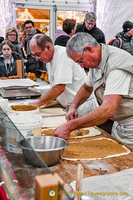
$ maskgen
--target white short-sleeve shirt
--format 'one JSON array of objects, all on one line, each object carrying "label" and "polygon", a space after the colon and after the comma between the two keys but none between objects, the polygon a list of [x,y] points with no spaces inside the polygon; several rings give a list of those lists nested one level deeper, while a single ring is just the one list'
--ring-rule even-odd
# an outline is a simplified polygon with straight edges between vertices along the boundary
[{"label": "white short-sleeve shirt", "polygon": [[66,52],[66,48],[61,46],[56,45],[54,48],[54,55],[52,61],[46,64],[47,70],[48,70],[49,78],[50,83],[51,87],[58,84],[64,84],[66,85],[65,90],[57,99],[62,106],[66,107],[71,105],[77,92],[80,88],[86,81],[87,76],[84,70],[84,69],[81,68],[79,64],[76,63],[71,59],[67,56]]},{"label": "white short-sleeve shirt", "polygon": [[[111,95],[115,94],[122,95],[128,95],[129,90],[132,76],[131,74],[122,70],[121,70],[115,69],[117,70],[112,70],[111,72],[107,78],[106,83],[103,84],[105,84],[105,88],[104,95]],[[93,87],[95,80],[99,75],[100,71],[101,70],[95,70],[95,72],[93,77],[92,79],[91,72],[88,76],[86,83],[88,86]]]}]

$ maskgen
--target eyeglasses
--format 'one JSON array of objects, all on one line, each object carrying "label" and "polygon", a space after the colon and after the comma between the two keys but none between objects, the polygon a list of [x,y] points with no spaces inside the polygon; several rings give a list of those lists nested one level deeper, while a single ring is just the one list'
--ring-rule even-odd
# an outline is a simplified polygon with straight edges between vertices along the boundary
[{"label": "eyeglasses", "polygon": [[34,54],[30,55],[36,59],[40,59],[41,56],[44,50],[42,50],[42,52],[38,54],[37,54],[32,55]]},{"label": "eyeglasses", "polygon": [[15,38],[16,34],[8,34],[8,36],[14,36]]},{"label": "eyeglasses", "polygon": [[95,25],[95,21],[93,22],[87,22],[85,19],[85,23],[89,26],[94,26]]},{"label": "eyeglasses", "polygon": [[31,26],[27,27],[24,28],[26,29],[31,29],[33,27]]}]

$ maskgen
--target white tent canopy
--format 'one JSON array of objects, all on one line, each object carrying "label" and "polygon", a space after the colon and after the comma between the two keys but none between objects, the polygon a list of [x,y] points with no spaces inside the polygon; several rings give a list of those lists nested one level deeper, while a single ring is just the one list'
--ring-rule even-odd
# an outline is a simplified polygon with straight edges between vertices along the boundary
[{"label": "white tent canopy", "polygon": [[35,5],[40,6],[38,5],[47,6],[55,6],[56,4],[57,9],[61,9],[70,10],[77,8],[75,9],[87,10],[92,7],[93,9],[95,6],[96,0],[16,0],[17,5],[18,3],[22,5],[22,4],[25,5]]},{"label": "white tent canopy", "polygon": [[105,35],[106,39],[107,42],[114,38],[117,33],[122,31],[122,26],[125,21],[132,21],[133,23],[133,0],[97,0],[97,26],[102,29]]}]

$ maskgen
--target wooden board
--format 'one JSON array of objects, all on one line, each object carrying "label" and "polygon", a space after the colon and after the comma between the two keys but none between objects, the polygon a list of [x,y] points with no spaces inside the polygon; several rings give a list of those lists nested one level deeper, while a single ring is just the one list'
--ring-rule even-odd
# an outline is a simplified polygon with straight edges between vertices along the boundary
[{"label": "wooden board", "polygon": [[66,121],[65,116],[58,116],[56,117],[48,117],[43,119],[43,123],[42,127],[47,128],[55,128],[67,122],[67,119]]},{"label": "wooden board", "polygon": [[65,116],[66,115],[66,111],[62,108],[56,108],[52,107],[54,108],[48,108],[40,109],[40,114],[41,112],[42,117],[58,116]]}]

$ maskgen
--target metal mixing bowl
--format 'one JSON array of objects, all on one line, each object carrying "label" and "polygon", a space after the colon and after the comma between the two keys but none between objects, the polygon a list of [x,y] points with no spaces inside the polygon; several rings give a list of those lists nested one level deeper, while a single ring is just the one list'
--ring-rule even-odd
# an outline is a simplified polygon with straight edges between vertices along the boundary
[{"label": "metal mixing bowl", "polygon": [[61,157],[62,151],[68,144],[64,139],[52,136],[36,136],[38,137],[27,138],[27,143],[25,139],[20,141],[20,145],[23,151],[23,153],[27,162],[32,165],[39,167],[42,167],[42,164],[40,160],[38,159],[33,150],[30,146],[31,145],[37,153],[38,153],[48,166],[50,166],[54,165],[58,163]]}]

